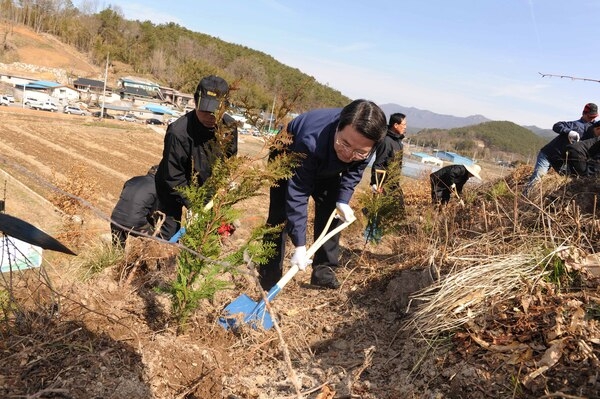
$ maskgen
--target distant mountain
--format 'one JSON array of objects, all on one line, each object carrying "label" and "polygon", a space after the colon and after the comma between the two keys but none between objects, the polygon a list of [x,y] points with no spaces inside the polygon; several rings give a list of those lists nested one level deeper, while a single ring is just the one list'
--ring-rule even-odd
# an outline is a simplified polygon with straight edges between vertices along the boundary
[{"label": "distant mountain", "polygon": [[507,154],[518,154],[524,158],[534,156],[540,148],[546,143],[547,139],[543,138],[526,128],[509,121],[490,121],[484,123],[445,130],[438,128],[421,130],[419,133],[407,136],[414,141],[418,141],[422,146],[441,149],[463,153],[473,153],[478,152],[496,156],[500,153]]},{"label": "distant mountain", "polygon": [[[493,121],[481,115],[473,115],[466,117],[458,117],[450,115],[438,114],[433,112],[412,107],[404,107],[397,104],[389,103],[380,106],[387,116],[398,112],[406,115],[408,122],[408,133],[415,133],[423,129],[449,129],[475,125]],[[556,134],[550,129],[543,129],[536,126],[521,126],[531,131],[537,135],[545,139],[550,139],[554,138]]]},{"label": "distant mountain", "polygon": [[557,134],[552,130],[550,129],[543,129],[536,126],[522,126],[525,128],[530,130],[536,134],[537,135],[546,139],[551,139],[555,138]]},{"label": "distant mountain", "polygon": [[449,115],[439,114],[426,110],[422,110],[412,107],[404,107],[397,104],[389,104],[379,105],[388,116],[394,113],[402,113],[407,116],[408,126],[412,129],[436,128],[445,129],[475,125],[490,121],[492,121],[481,115],[474,115],[466,117],[458,117]]}]

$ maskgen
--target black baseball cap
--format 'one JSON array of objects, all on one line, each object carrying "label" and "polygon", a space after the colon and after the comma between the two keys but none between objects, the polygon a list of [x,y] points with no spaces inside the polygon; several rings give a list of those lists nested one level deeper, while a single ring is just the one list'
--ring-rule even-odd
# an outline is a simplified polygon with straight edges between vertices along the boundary
[{"label": "black baseball cap", "polygon": [[598,108],[596,104],[592,103],[589,103],[584,106],[583,114],[589,114],[590,117],[597,117],[598,115]]},{"label": "black baseball cap", "polygon": [[229,86],[225,80],[215,75],[211,75],[203,78],[199,83],[196,90],[196,95],[198,95],[197,105],[197,109],[201,111],[212,112],[219,108],[221,103],[229,92]]}]

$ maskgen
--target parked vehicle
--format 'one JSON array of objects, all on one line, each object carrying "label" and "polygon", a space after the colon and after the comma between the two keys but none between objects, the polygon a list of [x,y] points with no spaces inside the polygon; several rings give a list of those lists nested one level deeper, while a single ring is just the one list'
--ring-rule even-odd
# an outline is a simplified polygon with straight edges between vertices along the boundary
[{"label": "parked vehicle", "polygon": [[58,110],[58,106],[53,102],[51,100],[48,100],[44,101],[30,101],[29,106],[30,108],[38,110],[43,110],[52,112],[56,112]]},{"label": "parked vehicle", "polygon": [[[108,119],[115,119],[115,117],[113,115],[109,114],[106,112],[104,112],[103,117],[103,118]],[[96,118],[100,118],[101,116],[101,112],[99,111],[97,111],[92,113],[92,116]]]},{"label": "parked vehicle", "polygon": [[146,122],[147,124],[156,125],[161,125],[165,124],[160,120],[155,118],[149,118],[151,119],[147,119]]},{"label": "parked vehicle", "polygon": [[132,122],[136,122],[138,118],[131,114],[127,114],[122,116],[121,117],[120,115],[119,120],[123,121]]},{"label": "parked vehicle", "polygon": [[32,102],[38,102],[40,101],[36,98],[32,97],[27,97],[24,102],[25,107],[26,106],[30,106]]},{"label": "parked vehicle", "polygon": [[1,105],[8,106],[10,102],[6,96],[0,96],[0,107]]},{"label": "parked vehicle", "polygon": [[7,98],[6,99],[11,103],[14,103],[15,101],[13,95],[8,94],[6,94],[4,95],[2,96]]},{"label": "parked vehicle", "polygon": [[76,106],[67,105],[63,108],[63,112],[68,114],[72,114],[84,116],[86,115],[86,111],[83,110]]}]

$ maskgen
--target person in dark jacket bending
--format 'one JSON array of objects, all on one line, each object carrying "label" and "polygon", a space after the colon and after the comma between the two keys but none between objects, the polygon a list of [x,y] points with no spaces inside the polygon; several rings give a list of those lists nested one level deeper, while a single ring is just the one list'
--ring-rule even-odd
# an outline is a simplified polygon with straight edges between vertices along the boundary
[{"label": "person in dark jacket bending", "polygon": [[140,233],[151,235],[154,231],[155,220],[152,216],[157,208],[157,198],[155,184],[155,175],[158,165],[154,165],[149,170],[147,174],[143,176],[136,176],[126,181],[121,192],[120,197],[111,214],[111,232],[113,240],[113,244],[125,247],[127,236],[130,235],[136,236]]},{"label": "person in dark jacket bending", "polygon": [[[286,150],[305,155],[290,180],[283,180],[270,189],[270,201],[267,225],[274,226],[286,223],[283,232],[264,239],[276,243],[276,254],[265,264],[259,268],[260,282],[263,289],[270,290],[282,276],[286,236],[290,237],[295,250],[291,260],[291,265],[303,270],[312,262],[306,255],[306,237],[309,197],[313,197],[315,204],[314,233],[315,239],[321,234],[332,212],[337,208],[342,221],[354,219],[354,213],[349,204],[355,188],[360,181],[375,146],[385,135],[386,121],[384,112],[373,102],[361,99],[352,102],[342,109],[321,109],[310,111],[297,117],[288,124],[286,132],[292,136],[292,142]],[[311,279],[313,285],[334,289],[340,286],[333,270],[339,263],[339,233],[323,244],[314,256]],[[332,223],[330,230],[335,228],[341,221],[336,219]],[[278,154],[274,152],[269,156],[273,160]]]},{"label": "person in dark jacket bending", "polygon": [[[402,141],[405,137],[404,133],[406,129],[406,118],[405,114],[399,113],[395,113],[390,116],[386,136],[377,146],[375,159],[372,166],[371,173],[371,181],[370,179],[371,190],[375,193],[380,190],[377,186],[378,180],[376,174],[377,169],[387,171],[389,163],[397,157],[403,157],[403,145]],[[401,169],[402,165],[400,161],[399,165]]]},{"label": "person in dark jacket bending", "polygon": [[567,145],[565,158],[566,157],[569,175],[570,174],[581,176],[594,176],[600,174],[600,121],[596,121],[588,130],[589,134],[594,137]]},{"label": "person in dark jacket bending", "polygon": [[161,238],[169,240],[179,229],[182,215],[182,207],[190,208],[190,201],[176,189],[191,185],[194,178],[200,186],[209,178],[212,172],[212,165],[217,158],[223,156],[230,157],[237,154],[238,136],[236,121],[230,115],[224,114],[222,121],[229,141],[225,154],[216,154],[211,151],[211,144],[215,143],[217,123],[215,114],[223,105],[229,91],[229,87],[226,81],[219,77],[212,75],[202,79],[198,84],[194,97],[196,108],[182,116],[168,126],[164,141],[163,157],[159,165],[156,177],[156,188],[159,201],[159,210],[166,215],[160,233]]},{"label": "person in dark jacket bending", "polygon": [[592,103],[588,103],[584,107],[581,118],[577,120],[568,122],[561,121],[554,124],[553,131],[559,135],[552,140],[539,151],[533,173],[530,178],[524,189],[523,194],[527,195],[532,187],[538,181],[548,172],[551,167],[557,172],[560,172],[561,168],[565,162],[565,152],[566,146],[572,143],[590,138],[586,132],[593,121],[598,115],[598,108],[596,104]]},{"label": "person in dark jacket bending", "polygon": [[450,165],[442,168],[430,174],[431,192],[432,201],[434,205],[440,204],[444,205],[448,203],[453,194],[457,196],[462,205],[463,203],[459,196],[462,194],[463,187],[470,177],[475,177],[481,181],[480,173],[481,169],[479,165],[473,164],[471,165]]}]

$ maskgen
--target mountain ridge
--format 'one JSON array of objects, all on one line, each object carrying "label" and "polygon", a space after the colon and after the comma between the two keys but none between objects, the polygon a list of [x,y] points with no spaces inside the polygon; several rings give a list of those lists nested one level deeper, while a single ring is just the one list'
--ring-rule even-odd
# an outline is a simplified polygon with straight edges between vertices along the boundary
[{"label": "mountain ridge", "polygon": [[[379,104],[382,109],[388,116],[398,112],[406,115],[408,123],[408,133],[415,133],[423,129],[450,129],[470,126],[493,121],[480,114],[476,114],[465,117],[461,117],[445,114],[439,114],[432,111],[419,109],[415,107],[406,107],[393,103]],[[549,129],[543,129],[533,125],[526,126],[521,124],[520,126],[533,132],[537,135],[544,138],[552,138],[555,134]]]}]

